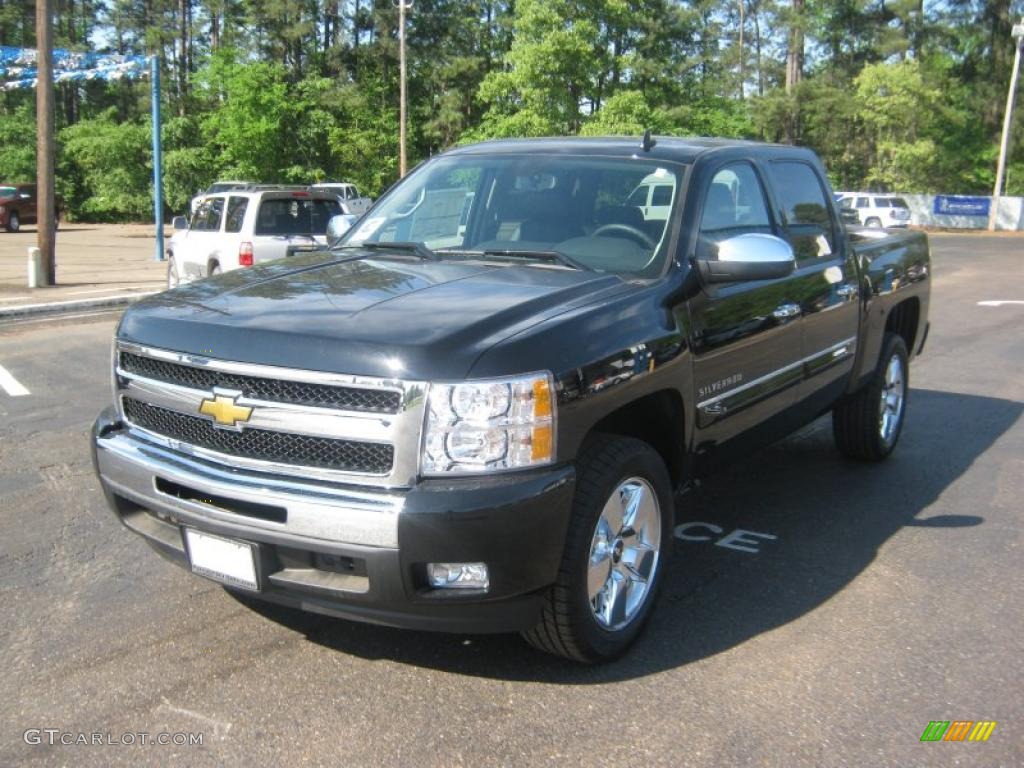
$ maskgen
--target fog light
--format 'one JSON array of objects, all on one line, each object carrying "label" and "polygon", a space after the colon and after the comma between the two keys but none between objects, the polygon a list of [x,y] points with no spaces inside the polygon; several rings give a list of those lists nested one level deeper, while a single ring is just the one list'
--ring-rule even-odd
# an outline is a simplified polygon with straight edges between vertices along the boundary
[{"label": "fog light", "polygon": [[487,589],[489,585],[488,569],[486,563],[428,563],[427,568],[427,574],[430,585],[435,588],[458,589]]}]

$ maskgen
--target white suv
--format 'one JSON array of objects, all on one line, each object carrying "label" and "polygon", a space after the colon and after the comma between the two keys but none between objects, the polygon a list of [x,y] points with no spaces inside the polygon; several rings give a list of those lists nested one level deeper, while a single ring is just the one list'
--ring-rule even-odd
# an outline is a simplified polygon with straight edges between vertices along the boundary
[{"label": "white suv", "polygon": [[306,187],[254,186],[205,196],[200,201],[190,223],[180,216],[174,219],[175,233],[168,243],[168,287],[227,271],[293,255],[298,252],[318,250],[326,246],[327,224],[332,217],[343,213],[334,193],[312,191]]},{"label": "white suv", "polygon": [[850,209],[856,211],[861,225],[874,228],[881,228],[906,227],[910,224],[911,213],[905,200],[901,197],[881,194],[843,192],[839,193],[838,204],[842,209]]}]

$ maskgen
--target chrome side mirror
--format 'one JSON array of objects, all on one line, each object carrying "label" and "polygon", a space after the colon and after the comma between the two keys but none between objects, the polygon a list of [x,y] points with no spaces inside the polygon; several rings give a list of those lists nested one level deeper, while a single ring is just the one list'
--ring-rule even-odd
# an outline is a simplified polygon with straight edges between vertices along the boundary
[{"label": "chrome side mirror", "polygon": [[350,230],[359,217],[351,214],[340,214],[332,217],[328,222],[326,232],[327,241],[329,247],[333,247],[342,236]]},{"label": "chrome side mirror", "polygon": [[773,235],[760,233],[745,233],[728,238],[712,246],[713,251],[717,251],[717,259],[698,259],[697,264],[700,273],[705,282],[712,283],[774,279],[788,276],[795,270],[795,257],[792,248],[788,242]]},{"label": "chrome side mirror", "polygon": [[173,230],[178,231],[184,230],[188,228],[188,222],[185,216],[178,216],[173,217],[172,222],[172,226]]}]

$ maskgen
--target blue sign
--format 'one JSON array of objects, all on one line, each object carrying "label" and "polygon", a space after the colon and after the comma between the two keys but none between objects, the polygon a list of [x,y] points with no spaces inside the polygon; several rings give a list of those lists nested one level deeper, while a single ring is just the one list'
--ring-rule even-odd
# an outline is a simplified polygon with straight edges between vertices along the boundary
[{"label": "blue sign", "polygon": [[988,217],[990,212],[990,198],[986,197],[956,196],[937,195],[934,200],[933,210],[935,214],[944,215],[975,216]]}]

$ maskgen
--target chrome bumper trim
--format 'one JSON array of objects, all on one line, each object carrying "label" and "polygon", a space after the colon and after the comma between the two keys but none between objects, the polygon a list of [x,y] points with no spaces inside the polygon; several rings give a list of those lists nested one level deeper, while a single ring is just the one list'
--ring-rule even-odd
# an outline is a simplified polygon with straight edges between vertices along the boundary
[{"label": "chrome bumper trim", "polygon": [[[378,547],[398,548],[398,517],[404,504],[403,495],[378,491],[366,491],[310,483],[214,466],[119,433],[98,439],[96,445],[99,474],[110,490],[153,511],[171,514],[186,522],[202,525],[203,520],[217,520],[254,529],[337,543]],[[287,522],[279,523],[239,514],[208,504],[182,499],[159,492],[154,484],[157,477],[212,495],[253,503],[283,507],[287,513]]]}]

